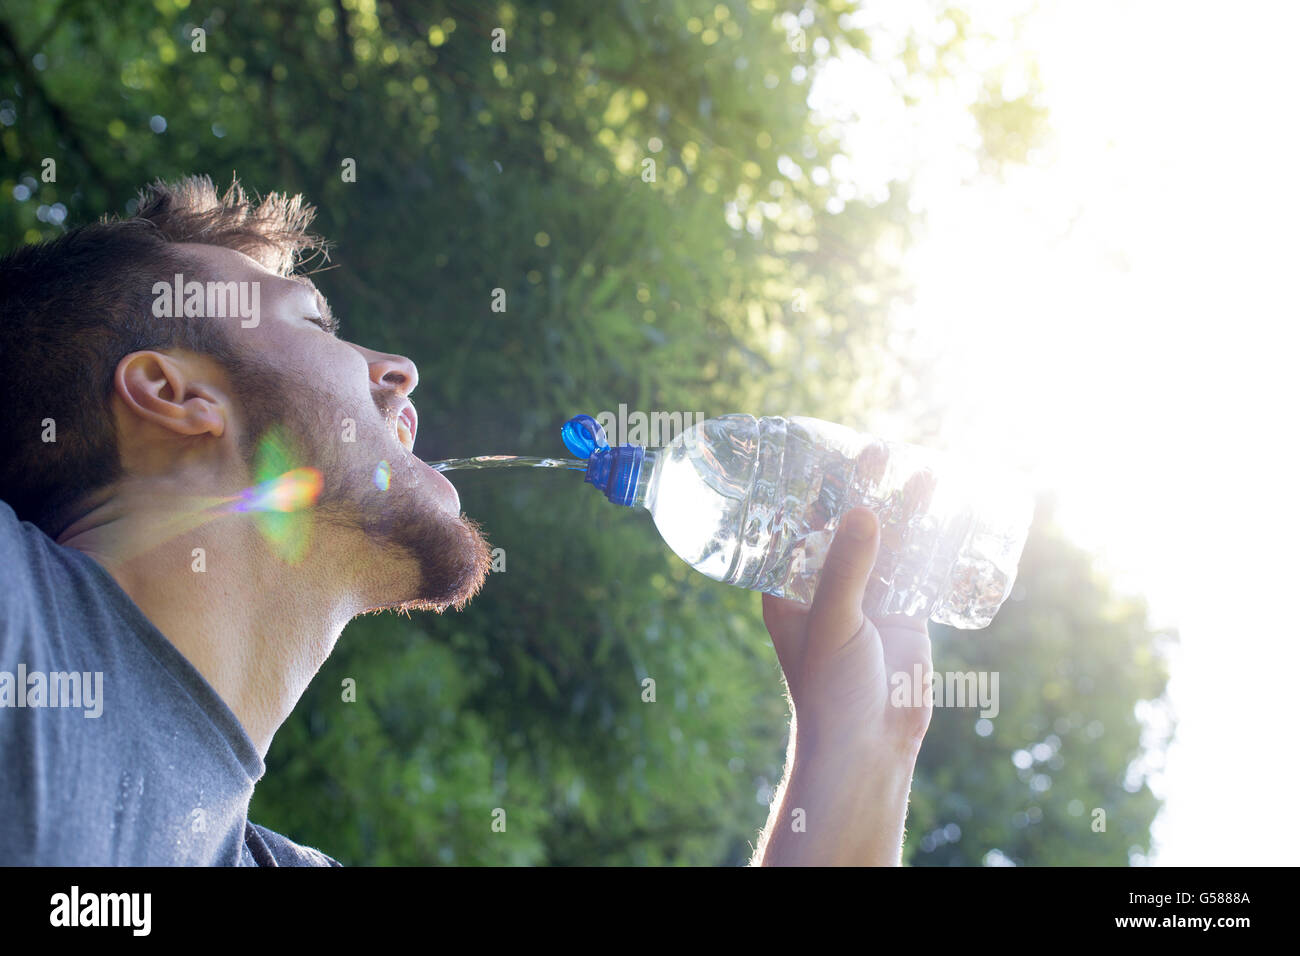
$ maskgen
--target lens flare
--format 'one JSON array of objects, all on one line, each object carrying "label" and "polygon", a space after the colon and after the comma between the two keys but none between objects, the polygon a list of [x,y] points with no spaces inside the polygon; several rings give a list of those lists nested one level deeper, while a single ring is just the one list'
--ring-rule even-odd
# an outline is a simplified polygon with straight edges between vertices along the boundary
[{"label": "lens flare", "polygon": [[323,477],[317,469],[308,467],[294,469],[243,491],[231,510],[241,512],[275,512],[284,513],[293,512],[313,507],[323,487]]},{"label": "lens flare", "polygon": [[304,559],[309,549],[314,521],[314,507],[323,489],[323,475],[316,468],[302,466],[305,457],[299,444],[283,426],[272,426],[259,442],[253,472],[257,484],[245,490],[237,497],[234,510],[249,513],[265,541],[287,563],[296,564]]},{"label": "lens flare", "polygon": [[373,481],[375,485],[379,490],[384,491],[388,490],[390,482],[391,472],[389,463],[385,460],[381,460],[375,469],[373,476]]}]

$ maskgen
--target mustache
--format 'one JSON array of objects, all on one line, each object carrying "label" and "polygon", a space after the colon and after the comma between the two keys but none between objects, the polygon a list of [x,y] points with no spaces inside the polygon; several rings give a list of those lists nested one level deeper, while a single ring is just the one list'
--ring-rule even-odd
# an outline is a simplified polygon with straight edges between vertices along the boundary
[{"label": "mustache", "polygon": [[373,398],[376,406],[385,420],[386,424],[390,425],[395,421],[406,401],[393,390],[374,393]]}]

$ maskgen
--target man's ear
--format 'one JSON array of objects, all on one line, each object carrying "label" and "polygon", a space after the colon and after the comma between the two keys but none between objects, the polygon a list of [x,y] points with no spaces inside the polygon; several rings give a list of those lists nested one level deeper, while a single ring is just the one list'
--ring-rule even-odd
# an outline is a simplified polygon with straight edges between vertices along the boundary
[{"label": "man's ear", "polygon": [[141,420],[162,427],[179,435],[195,436],[207,434],[220,438],[225,432],[227,399],[213,380],[210,364],[187,353],[172,355],[155,351],[139,351],[124,356],[116,366],[113,388],[130,413]]}]

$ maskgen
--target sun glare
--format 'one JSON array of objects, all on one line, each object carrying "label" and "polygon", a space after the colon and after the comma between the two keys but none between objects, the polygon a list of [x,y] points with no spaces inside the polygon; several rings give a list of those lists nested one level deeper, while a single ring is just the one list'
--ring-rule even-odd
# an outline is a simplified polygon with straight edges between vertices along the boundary
[{"label": "sun glare", "polygon": [[[1155,623],[1178,625],[1182,638],[1169,690],[1181,726],[1167,769],[1153,785],[1168,803],[1156,826],[1157,862],[1240,863],[1280,861],[1275,840],[1249,842],[1234,827],[1206,827],[1214,807],[1241,800],[1239,778],[1223,768],[1278,764],[1269,735],[1287,719],[1280,701],[1262,691],[1250,668],[1296,658],[1291,626],[1269,612],[1291,583],[1295,507],[1283,483],[1290,473],[1289,439],[1277,419],[1296,404],[1291,363],[1297,341],[1295,296],[1289,278],[1297,257],[1297,131],[1285,92],[1300,88],[1300,73],[1286,44],[1299,25],[1296,11],[1255,3],[1209,18],[1173,2],[976,4],[973,32],[989,32],[975,59],[1014,78],[1024,53],[1037,60],[1051,128],[1048,141],[999,179],[977,175],[971,120],[963,113],[977,84],[961,75],[912,92],[919,105],[906,111],[888,65],[891,36],[909,30],[924,39],[937,23],[924,5],[865,4],[864,23],[885,53],[838,63],[819,78],[810,103],[850,126],[854,177],[861,195],[879,195],[892,175],[913,177],[913,206],[927,221],[905,262],[916,296],[890,316],[926,372],[922,400],[942,409],[942,432],[933,439],[955,452],[987,454],[1024,469],[1057,501],[1057,517],[1122,588],[1149,598]],[[1295,770],[1277,766],[1278,794],[1295,794]]]}]

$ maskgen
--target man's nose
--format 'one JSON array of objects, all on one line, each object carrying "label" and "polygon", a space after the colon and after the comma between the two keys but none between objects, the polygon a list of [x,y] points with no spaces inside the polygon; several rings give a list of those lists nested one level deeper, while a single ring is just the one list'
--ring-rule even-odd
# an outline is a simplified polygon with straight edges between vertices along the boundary
[{"label": "man's nose", "polygon": [[414,362],[403,356],[376,352],[357,345],[353,345],[367,361],[371,381],[378,385],[393,389],[400,395],[404,397],[414,390],[418,382],[418,372]]}]

